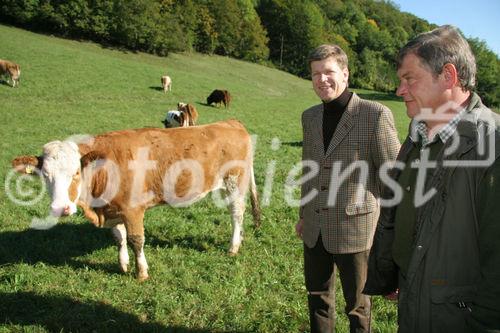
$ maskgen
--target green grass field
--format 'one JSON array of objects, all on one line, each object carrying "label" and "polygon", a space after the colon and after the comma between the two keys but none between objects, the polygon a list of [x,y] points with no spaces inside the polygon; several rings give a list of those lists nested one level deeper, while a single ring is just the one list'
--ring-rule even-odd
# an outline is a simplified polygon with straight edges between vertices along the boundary
[{"label": "green grass field", "polygon": [[[306,332],[308,328],[307,302],[302,272],[302,242],[293,234],[299,210],[285,202],[284,185],[288,173],[300,160],[302,138],[300,116],[303,110],[318,102],[309,82],[277,70],[223,57],[194,54],[175,54],[163,57],[104,48],[96,44],[61,39],[0,25],[0,58],[12,60],[20,64],[22,69],[20,88],[12,88],[0,83],[0,179],[3,185],[0,191],[0,332]],[[57,226],[46,231],[30,230],[31,219],[48,215],[48,196],[32,206],[17,205],[6,195],[5,184],[15,188],[15,183],[7,181],[12,157],[25,154],[40,154],[44,143],[78,134],[93,134],[125,128],[160,127],[166,111],[175,108],[178,101],[194,103],[200,115],[199,124],[230,118],[238,118],[257,139],[255,166],[257,185],[261,194],[266,183],[271,181],[269,167],[276,164],[271,195],[263,206],[263,221],[260,230],[253,229],[249,212],[245,217],[245,238],[239,256],[231,257],[226,254],[231,234],[230,218],[227,210],[217,208],[209,197],[188,208],[176,209],[163,206],[149,210],[145,217],[146,240],[145,251],[150,267],[150,280],[139,284],[132,274],[119,274],[116,248],[109,230],[95,228],[79,214],[61,219]],[[396,310],[393,304],[375,296],[372,316],[374,332],[394,332],[396,328]],[[401,140],[405,135],[408,122],[402,103],[392,95],[359,90],[360,96],[381,101],[393,110]],[[234,98],[229,110],[204,106],[207,95],[215,88],[228,89]],[[339,332],[349,332],[340,290],[337,304]],[[165,95],[160,86],[160,76],[168,73],[173,79],[173,90]],[[41,189],[34,179],[32,186],[25,184],[21,190]],[[282,143],[277,150],[270,145],[275,137]]]}]

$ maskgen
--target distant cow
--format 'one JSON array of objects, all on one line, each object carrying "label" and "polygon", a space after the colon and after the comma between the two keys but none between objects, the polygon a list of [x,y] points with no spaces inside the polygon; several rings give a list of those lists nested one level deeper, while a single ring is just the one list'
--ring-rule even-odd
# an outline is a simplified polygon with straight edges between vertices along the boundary
[{"label": "distant cow", "polygon": [[19,65],[10,61],[0,59],[0,76],[8,76],[7,83],[10,81],[12,82],[12,87],[18,86],[19,84],[19,80],[21,72],[20,67]]},{"label": "distant cow", "polygon": [[191,104],[182,103],[178,103],[178,109],[174,110],[168,111],[166,117],[162,122],[164,124],[165,128],[182,127],[195,126],[198,118],[198,113],[195,107]]},{"label": "distant cow", "polygon": [[178,110],[183,112],[187,114],[188,122],[189,126],[195,126],[198,119],[198,113],[194,105],[185,103],[179,102],[177,108]]},{"label": "distant cow", "polygon": [[161,77],[161,82],[163,89],[164,93],[168,92],[167,91],[167,90],[171,91],[172,87],[172,81],[170,77],[165,75]]},{"label": "distant cow", "polygon": [[42,156],[22,156],[14,159],[11,164],[18,172],[25,173],[35,172],[45,178],[51,197],[50,209],[53,216],[71,215],[77,211],[77,205],[83,209],[85,217],[98,227],[111,227],[119,246],[119,262],[123,273],[128,270],[129,259],[126,242],[133,248],[138,280],[148,279],[148,266],[143,249],[144,241],[144,214],[146,209],[164,203],[176,206],[186,206],[204,197],[211,191],[222,189],[230,208],[233,230],[229,254],[237,254],[242,241],[243,225],[246,194],[249,188],[255,226],[259,226],[260,214],[253,168],[253,153],[251,137],[241,123],[234,119],[201,126],[169,129],[149,128],[117,131],[101,134],[83,143],[54,141],[44,145]]},{"label": "distant cow", "polygon": [[226,108],[228,108],[231,100],[231,96],[229,92],[226,90],[221,90],[215,89],[207,98],[207,105],[211,105],[213,103],[220,106],[222,102]]}]

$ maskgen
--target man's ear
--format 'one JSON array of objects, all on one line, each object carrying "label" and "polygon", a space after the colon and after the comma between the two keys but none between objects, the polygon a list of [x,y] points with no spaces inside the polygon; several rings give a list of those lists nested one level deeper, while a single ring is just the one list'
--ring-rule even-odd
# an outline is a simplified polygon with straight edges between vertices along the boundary
[{"label": "man's ear", "polygon": [[342,74],[343,73],[346,84],[347,85],[348,85],[349,79],[349,70],[347,66],[346,68],[342,70]]},{"label": "man's ear", "polygon": [[31,156],[25,155],[27,156],[20,156],[13,159],[11,163],[13,168],[18,172],[20,173],[29,174],[35,173],[35,169],[40,170],[42,170],[41,169],[43,165],[43,156]]},{"label": "man's ear", "polygon": [[458,77],[458,73],[456,68],[453,64],[449,63],[448,63],[443,66],[442,75],[443,76],[446,88],[450,89],[457,85],[458,81],[459,81]]}]

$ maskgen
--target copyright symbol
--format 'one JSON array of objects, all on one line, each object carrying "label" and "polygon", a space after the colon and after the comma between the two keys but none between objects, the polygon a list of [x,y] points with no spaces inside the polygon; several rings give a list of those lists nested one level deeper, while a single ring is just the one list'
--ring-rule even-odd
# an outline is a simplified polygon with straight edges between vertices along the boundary
[{"label": "copyright symbol", "polygon": [[19,174],[15,169],[11,169],[8,173],[5,180],[5,191],[10,200],[18,205],[29,206],[37,204],[43,197],[46,191],[46,187],[40,169],[35,168],[31,171],[39,176],[38,177],[28,174]]}]

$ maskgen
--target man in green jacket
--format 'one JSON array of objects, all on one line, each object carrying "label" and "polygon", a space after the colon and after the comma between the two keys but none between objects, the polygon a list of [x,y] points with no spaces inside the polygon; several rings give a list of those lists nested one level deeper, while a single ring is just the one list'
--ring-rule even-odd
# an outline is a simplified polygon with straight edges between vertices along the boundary
[{"label": "man in green jacket", "polygon": [[418,35],[401,50],[398,57],[398,75],[401,81],[396,93],[403,98],[411,121],[410,132],[402,146],[396,163],[383,194],[382,209],[369,258],[368,276],[364,293],[371,295],[386,295],[399,289],[398,310],[399,333],[453,332],[458,333],[481,332],[500,332],[500,218],[500,117],[484,106],[474,91],[476,68],[475,59],[467,42],[454,26],[442,26],[432,31]]}]

